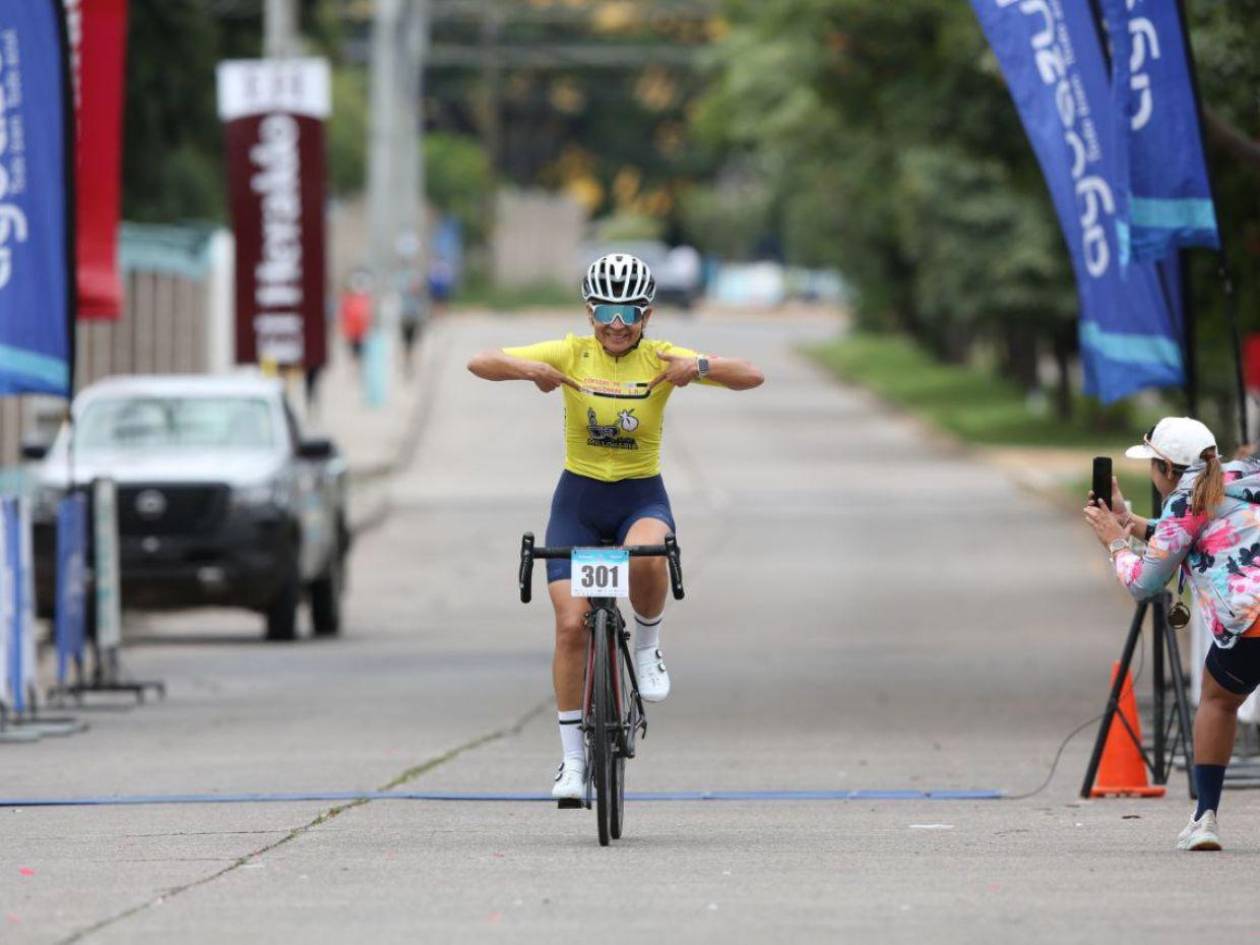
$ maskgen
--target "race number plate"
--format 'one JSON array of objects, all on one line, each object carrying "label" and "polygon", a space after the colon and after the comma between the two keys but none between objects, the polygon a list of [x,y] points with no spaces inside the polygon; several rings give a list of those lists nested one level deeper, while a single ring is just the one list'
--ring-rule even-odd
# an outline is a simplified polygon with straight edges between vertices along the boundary
[{"label": "race number plate", "polygon": [[575,597],[599,597],[620,598],[629,597],[629,554],[625,549],[607,548],[575,548],[571,553],[571,594]]}]

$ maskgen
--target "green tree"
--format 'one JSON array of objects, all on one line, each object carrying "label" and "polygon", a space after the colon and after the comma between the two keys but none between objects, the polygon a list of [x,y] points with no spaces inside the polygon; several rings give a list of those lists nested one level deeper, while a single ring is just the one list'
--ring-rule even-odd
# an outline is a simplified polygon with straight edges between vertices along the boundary
[{"label": "green tree", "polygon": [[489,161],[479,141],[469,136],[441,133],[429,133],[424,138],[425,183],[427,200],[440,211],[458,220],[469,243],[480,244],[485,238],[484,201],[492,181]]},{"label": "green tree", "polygon": [[[1217,197],[1217,212],[1223,246],[1237,290],[1236,304],[1244,333],[1260,331],[1260,163],[1260,142],[1255,139],[1260,123],[1260,61],[1254,52],[1260,44],[1260,0],[1236,0],[1230,3],[1191,2],[1188,7],[1205,115],[1208,160]],[[1191,254],[1192,287],[1191,316],[1195,321],[1198,335],[1198,376],[1202,390],[1202,417],[1224,438],[1236,428],[1232,341],[1226,316],[1226,302],[1213,253],[1196,251]]]},{"label": "green tree", "polygon": [[345,67],[334,69],[332,80],[332,113],[327,126],[327,149],[329,180],[332,193],[339,195],[352,195],[360,192],[365,188],[368,132],[368,91],[366,77],[361,70]]},{"label": "green tree", "polygon": [[221,24],[206,4],[184,0],[133,0],[129,5],[124,126],[122,207],[124,218],[141,221],[224,218],[223,145],[216,107],[215,68],[218,60],[232,54],[257,55],[256,46],[229,25]]},{"label": "green tree", "polygon": [[[125,219],[154,222],[194,219],[225,220],[227,215],[223,133],[217,113],[215,68],[222,59],[259,57],[262,43],[261,3],[209,3],[204,0],[129,0],[123,133],[122,212]],[[334,191],[356,190],[355,181],[362,178],[364,126],[360,92],[361,79],[338,69],[334,79],[335,106],[340,105],[329,134]],[[340,0],[302,0],[300,27],[311,53],[338,61],[342,39]]]},{"label": "green tree", "polygon": [[[713,53],[712,87],[694,121],[695,132],[712,150],[727,148],[737,164],[764,167],[775,210],[767,217],[789,261],[839,266],[857,290],[857,314],[863,325],[904,327],[946,358],[964,358],[975,340],[998,346],[1004,371],[1028,385],[1036,382],[1038,352],[1051,350],[1059,366],[1059,406],[1065,411],[1076,301],[1071,269],[1044,183],[998,67],[968,4],[921,0],[875,3],[866,0],[727,0],[731,32]],[[1218,194],[1222,232],[1237,281],[1245,328],[1260,328],[1260,152],[1260,143],[1241,130],[1257,127],[1260,80],[1260,0],[1188,4],[1208,120],[1209,158]],[[1227,417],[1233,378],[1212,255],[1194,252],[1193,311],[1198,317],[1201,374],[1209,400]]]},{"label": "green tree", "polygon": [[1030,389],[1038,384],[1040,352],[1052,350],[1060,366],[1058,405],[1065,411],[1075,303],[1068,257],[1039,172],[998,69],[968,4],[910,0],[882,4],[861,0],[783,0],[772,5],[733,0],[727,6],[733,29],[714,54],[713,86],[696,120],[697,133],[712,147],[726,146],[742,164],[751,160],[766,170],[774,208],[768,219],[788,262],[839,267],[856,290],[856,313],[862,326],[907,329],[944,359],[966,360],[977,341],[997,348],[1002,371]]}]

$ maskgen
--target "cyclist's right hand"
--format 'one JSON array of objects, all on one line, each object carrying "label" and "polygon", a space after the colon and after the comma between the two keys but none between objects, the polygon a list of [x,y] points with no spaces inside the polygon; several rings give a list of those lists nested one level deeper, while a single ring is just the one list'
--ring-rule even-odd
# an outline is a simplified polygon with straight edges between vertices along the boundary
[{"label": "cyclist's right hand", "polygon": [[562,385],[566,385],[576,390],[580,389],[578,384],[566,375],[550,365],[542,362],[531,362],[527,377],[543,392],[550,392]]}]

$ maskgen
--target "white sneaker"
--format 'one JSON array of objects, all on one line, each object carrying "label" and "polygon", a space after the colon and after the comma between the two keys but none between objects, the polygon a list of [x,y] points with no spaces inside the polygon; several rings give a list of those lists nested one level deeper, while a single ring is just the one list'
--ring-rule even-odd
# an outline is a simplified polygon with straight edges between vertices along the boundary
[{"label": "white sneaker", "polygon": [[1218,851],[1222,849],[1221,843],[1217,831],[1216,811],[1207,810],[1197,821],[1192,818],[1188,825],[1180,833],[1177,844],[1178,849],[1190,851]]},{"label": "white sneaker", "polygon": [[643,700],[654,703],[664,701],[669,694],[671,686],[670,679],[659,648],[636,649],[636,673],[639,691]]},{"label": "white sneaker", "polygon": [[584,763],[580,760],[566,759],[559,767],[552,790],[552,797],[566,806],[565,802],[575,802],[580,805],[585,795],[585,774]]}]

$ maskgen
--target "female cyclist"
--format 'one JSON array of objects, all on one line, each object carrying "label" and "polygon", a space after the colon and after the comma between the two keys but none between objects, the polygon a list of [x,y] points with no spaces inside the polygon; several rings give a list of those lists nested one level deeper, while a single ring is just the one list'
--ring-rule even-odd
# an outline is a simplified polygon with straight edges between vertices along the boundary
[{"label": "female cyclist", "polygon": [[[1149,459],[1151,479],[1164,501],[1159,521],[1149,521],[1126,511],[1119,485],[1113,485],[1111,511],[1091,494],[1084,514],[1102,544],[1109,549],[1117,577],[1136,599],[1156,597],[1178,569],[1194,590],[1201,618],[1213,633],[1214,643],[1205,661],[1201,697],[1194,724],[1195,779],[1199,805],[1177,841],[1182,850],[1221,850],[1216,818],[1225,772],[1234,744],[1238,708],[1260,684],[1260,461],[1219,462],[1215,437],[1205,425],[1191,418],[1172,417],[1161,420],[1138,445],[1125,452],[1129,458]],[[1135,533],[1149,541],[1141,555],[1132,549],[1129,538]]]},{"label": "female cyclist", "polygon": [[[553,498],[545,539],[548,546],[596,546],[606,539],[620,545],[659,544],[676,528],[659,463],[664,408],[673,391],[694,381],[741,390],[761,385],[764,375],[748,361],[705,355],[644,336],[655,292],[654,278],[644,261],[627,254],[609,254],[594,261],[580,285],[592,334],[478,353],[467,365],[472,374],[489,381],[530,380],[543,392],[564,389],[566,464]],[[565,559],[547,561],[549,591],[555,612],[556,628],[553,676],[563,757],[552,792],[557,801],[582,798],[585,770],[580,720],[586,640],[584,621],[589,601],[569,593],[570,563]],[[664,558],[636,558],[631,561],[630,599],[635,621],[635,664],[641,695],[646,701],[663,701],[670,691],[670,680],[661,653],[659,638],[669,580]]]}]

